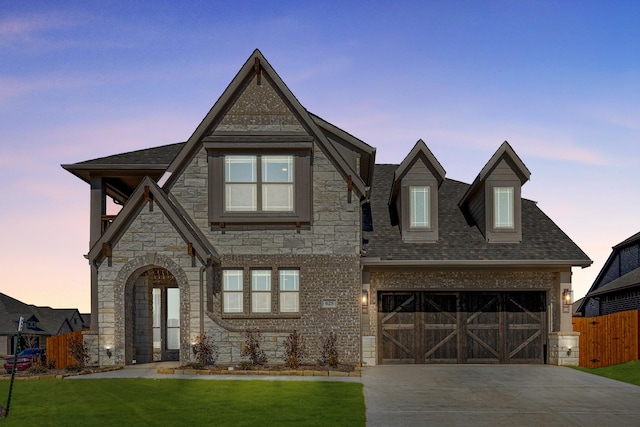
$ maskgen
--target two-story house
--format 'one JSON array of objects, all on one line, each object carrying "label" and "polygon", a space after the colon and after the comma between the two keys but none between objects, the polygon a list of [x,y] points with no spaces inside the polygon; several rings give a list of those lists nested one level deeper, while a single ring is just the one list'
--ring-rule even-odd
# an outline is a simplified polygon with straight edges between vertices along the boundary
[{"label": "two-story house", "polygon": [[[589,265],[592,261],[532,202],[521,198],[521,188],[531,173],[506,141],[470,185],[445,178],[445,170],[421,140],[400,165],[374,165],[376,149],[306,110],[260,52],[256,49],[186,142],[126,153],[62,166],[89,184],[91,195],[89,260],[91,267],[92,331],[84,337],[100,365],[142,363],[157,360],[192,361],[192,343],[201,332],[213,336],[219,348],[221,362],[238,363],[244,332],[251,327],[261,330],[270,362],[281,361],[283,339],[295,329],[305,337],[312,361],[319,355],[321,338],[336,331],[341,362],[349,363],[574,363],[565,350],[579,345],[571,326],[571,314],[562,298],[571,290],[571,267]],[[107,215],[107,197],[123,206],[116,216]]]}]

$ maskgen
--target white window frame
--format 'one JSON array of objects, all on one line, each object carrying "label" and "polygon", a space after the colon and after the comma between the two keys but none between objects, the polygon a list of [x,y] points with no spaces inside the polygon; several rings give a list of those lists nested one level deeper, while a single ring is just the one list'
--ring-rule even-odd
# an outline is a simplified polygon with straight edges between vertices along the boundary
[{"label": "white window frame", "polygon": [[[225,155],[224,166],[224,200],[223,204],[225,212],[293,213],[295,209],[295,172],[294,168],[295,156],[290,154],[270,155]],[[233,177],[231,166],[236,163],[248,165],[251,169],[247,177]],[[271,169],[271,165],[280,165],[281,171]],[[232,204],[235,196],[239,202]]]},{"label": "white window frame", "polygon": [[279,303],[281,313],[300,313],[300,285],[299,276],[300,278],[299,270],[295,269],[281,269],[278,276],[279,280]]},{"label": "white window frame", "polygon": [[251,270],[251,299],[252,313],[271,313],[271,294],[272,290],[271,281],[271,270],[265,269],[258,269],[254,270]]},{"label": "white window frame", "polygon": [[493,197],[494,207],[493,212],[494,222],[493,220],[494,229],[515,229],[515,189],[511,186],[495,186],[493,189]]},{"label": "white window frame", "polygon": [[237,269],[227,269],[223,271],[223,313],[244,313],[244,297],[243,274],[243,270]]},{"label": "white window frame", "polygon": [[[418,228],[427,229],[431,228],[430,207],[431,209],[430,190],[431,192],[430,186],[409,186],[410,206],[409,218],[410,218],[409,228],[412,229]],[[418,215],[418,209],[420,203],[422,205],[423,215]],[[421,194],[422,200],[418,199]]]}]

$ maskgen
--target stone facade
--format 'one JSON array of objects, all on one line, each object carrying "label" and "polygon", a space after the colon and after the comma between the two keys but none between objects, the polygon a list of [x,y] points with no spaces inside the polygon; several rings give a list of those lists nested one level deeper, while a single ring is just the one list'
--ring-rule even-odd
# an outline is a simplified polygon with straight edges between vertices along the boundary
[{"label": "stone facade", "polygon": [[[359,299],[361,283],[359,261],[361,241],[361,212],[357,194],[349,203],[346,181],[316,142],[313,152],[313,225],[306,228],[262,228],[229,230],[212,230],[208,221],[209,180],[206,149],[201,148],[183,170],[170,189],[170,195],[195,223],[220,255],[220,264],[208,272],[206,293],[200,295],[200,266],[194,267],[187,251],[187,244],[161,210],[150,203],[143,207],[113,247],[110,265],[103,261],[99,268],[99,301],[100,360],[102,364],[126,364],[157,359],[151,352],[151,288],[145,274],[153,268],[164,268],[170,272],[180,290],[182,315],[180,326],[181,337],[180,361],[186,363],[192,359],[191,346],[200,332],[212,334],[220,351],[220,362],[238,362],[244,331],[248,328],[256,328],[263,332],[265,349],[270,359],[275,361],[282,360],[282,340],[295,329],[304,336],[310,351],[310,359],[318,358],[320,337],[329,332],[338,332],[338,345],[342,360],[358,364],[360,357],[359,334],[360,322]],[[250,299],[249,271],[254,268],[271,269],[275,272],[280,268],[294,268],[300,271],[300,314],[277,315],[278,290],[273,290],[273,314],[252,316],[247,302],[244,315],[222,315],[220,273],[226,268],[242,268],[245,272],[245,302]],[[302,127],[267,82],[258,86],[250,84],[221,122],[218,130],[271,131],[301,131]],[[324,299],[335,301],[335,308],[322,308]],[[200,298],[205,298],[206,316],[200,313]],[[113,347],[113,357],[105,358],[105,348]],[[255,113],[257,106],[264,105],[265,116]],[[199,329],[203,317],[204,331]]]}]

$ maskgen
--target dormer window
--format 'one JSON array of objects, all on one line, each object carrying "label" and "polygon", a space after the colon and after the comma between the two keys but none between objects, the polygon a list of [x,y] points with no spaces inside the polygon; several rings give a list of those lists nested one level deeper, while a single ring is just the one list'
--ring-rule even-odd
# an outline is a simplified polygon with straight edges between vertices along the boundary
[{"label": "dormer window", "polygon": [[494,201],[494,229],[513,229],[515,225],[514,218],[514,187],[494,187],[493,195]]},{"label": "dormer window", "polygon": [[409,154],[398,167],[395,172],[389,200],[389,211],[392,225],[398,225],[403,241],[418,242],[438,242],[438,190],[444,179],[445,171],[423,141],[419,140]]},{"label": "dormer window", "polygon": [[409,190],[410,196],[410,228],[413,229],[420,228],[427,229],[431,227],[430,214],[430,186],[410,186]]},{"label": "dormer window", "polygon": [[505,141],[487,163],[457,205],[473,220],[487,241],[493,243],[518,243],[522,241],[522,209],[521,188],[529,179],[531,173],[506,141]]}]

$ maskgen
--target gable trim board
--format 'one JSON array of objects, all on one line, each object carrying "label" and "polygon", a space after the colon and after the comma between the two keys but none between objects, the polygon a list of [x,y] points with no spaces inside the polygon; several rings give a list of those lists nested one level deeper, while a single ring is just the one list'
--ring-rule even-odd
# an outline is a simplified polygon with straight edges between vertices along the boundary
[{"label": "gable trim board", "polygon": [[[270,360],[282,359],[281,342],[293,328],[304,334],[316,352],[324,332],[337,331],[344,362],[379,364],[383,310],[378,308],[380,292],[414,292],[427,302],[434,292],[455,293],[457,298],[477,298],[475,291],[492,292],[503,309],[514,294],[528,290],[551,304],[541,311],[547,314],[532,330],[536,337],[519,336],[516,349],[536,340],[553,349],[560,348],[557,336],[571,326],[558,307],[562,290],[571,286],[570,268],[591,265],[591,260],[532,202],[520,197],[519,188],[531,174],[507,142],[502,143],[471,185],[446,178],[444,169],[423,140],[418,140],[400,165],[375,164],[376,149],[308,111],[298,101],[263,56],[255,50],[185,143],[163,146],[62,166],[89,183],[94,173],[112,172],[111,190],[92,193],[92,220],[96,221],[107,195],[117,195],[125,204],[106,231],[97,236],[87,255],[92,264],[92,299],[100,315],[96,327],[100,364],[130,363],[139,346],[144,361],[165,356],[150,350],[151,293],[162,295],[157,304],[169,304],[169,289],[176,287],[180,302],[179,319],[162,318],[160,345],[165,346],[169,323],[179,323],[177,353],[184,364],[193,358],[190,345],[198,334],[208,330],[220,340],[222,362],[233,363],[239,360],[238,346],[247,327],[265,331]],[[294,152],[309,156],[308,177],[308,222],[287,218],[296,224],[272,222],[270,215],[257,216],[247,209],[236,223],[212,222],[212,206],[222,203],[222,193],[211,188],[224,174],[222,162],[211,161],[232,152],[255,156]],[[508,171],[518,187],[515,197],[521,205],[518,240],[495,243],[486,237],[486,230],[470,217],[465,201],[490,182],[498,167]],[[428,180],[435,198],[430,200],[436,233],[403,235],[390,215],[390,204],[402,196],[398,187]],[[156,261],[174,277],[175,281],[156,282]],[[281,283],[280,271],[296,270],[297,283]],[[117,184],[117,179],[154,169],[153,174]],[[263,295],[255,295],[254,271],[260,271]],[[548,350],[551,363],[564,363],[559,350]],[[237,282],[225,282],[224,270],[237,270]],[[115,343],[114,358],[106,358],[104,348]],[[370,291],[368,305],[362,307],[362,291]],[[540,361],[541,348],[535,347],[533,360]],[[157,216],[147,217],[145,209],[159,210]],[[406,214],[406,203],[398,203],[396,209]],[[547,319],[549,331],[539,332]],[[498,360],[508,363],[511,357],[501,356]],[[164,231],[167,240],[155,238]],[[159,229],[153,225],[156,220],[163,222]],[[296,178],[302,189],[307,183]],[[351,201],[352,191],[359,200]]]},{"label": "gable trim board", "polygon": [[[120,236],[126,231],[127,227],[143,208],[147,206],[151,209],[154,202],[159,206],[162,211],[169,219],[186,243],[191,243],[195,249],[195,254],[204,265],[208,264],[212,260],[218,263],[220,258],[217,252],[208,242],[197,227],[193,226],[185,212],[177,208],[151,178],[145,177],[133,194],[129,203],[124,206],[113,222],[88,253],[89,262],[99,262],[107,256],[104,249],[104,243],[115,245]],[[148,194],[144,195],[147,188]],[[150,194],[152,198],[148,198]]]}]

